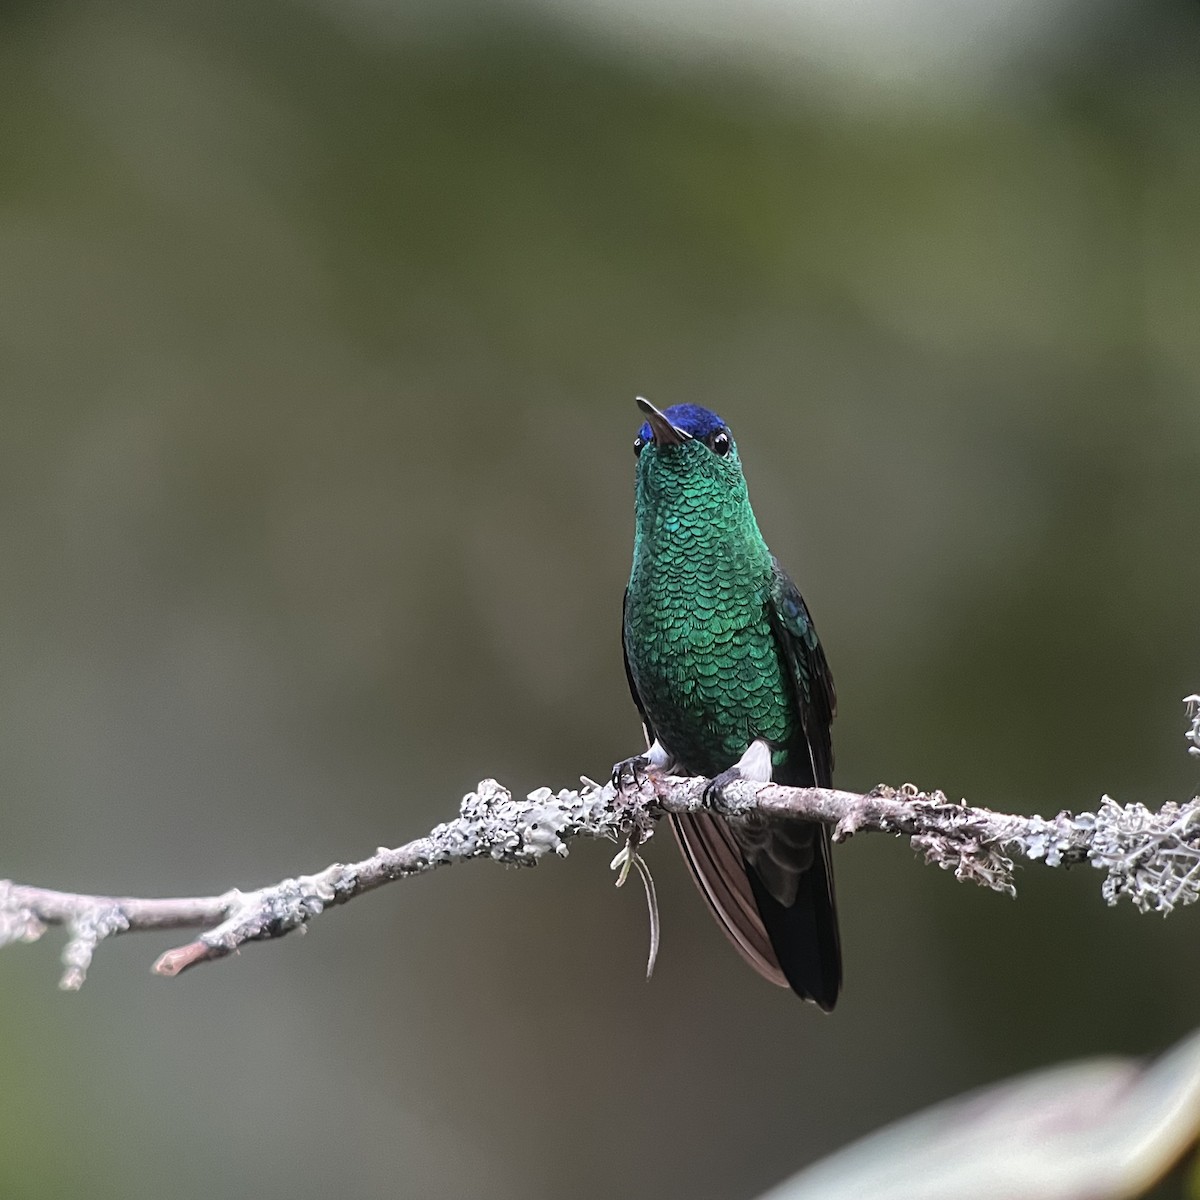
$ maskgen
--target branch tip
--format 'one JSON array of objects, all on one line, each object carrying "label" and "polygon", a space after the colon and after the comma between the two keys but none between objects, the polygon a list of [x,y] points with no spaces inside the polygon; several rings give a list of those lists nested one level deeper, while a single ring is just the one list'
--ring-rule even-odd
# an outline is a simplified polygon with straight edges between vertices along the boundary
[{"label": "branch tip", "polygon": [[166,977],[174,977],[193,966],[213,956],[211,948],[200,939],[168,951],[161,955],[152,968],[152,973]]}]

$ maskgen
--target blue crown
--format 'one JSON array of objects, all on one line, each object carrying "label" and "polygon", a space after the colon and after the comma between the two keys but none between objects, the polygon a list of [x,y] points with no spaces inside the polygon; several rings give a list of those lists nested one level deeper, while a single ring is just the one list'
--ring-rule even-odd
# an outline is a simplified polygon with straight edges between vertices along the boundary
[{"label": "blue crown", "polygon": [[[702,441],[719,431],[728,431],[728,427],[718,415],[701,406],[693,404],[677,404],[666,409],[663,414],[676,427],[683,430]],[[646,421],[638,432],[642,439],[648,442],[652,440],[651,426]]]}]

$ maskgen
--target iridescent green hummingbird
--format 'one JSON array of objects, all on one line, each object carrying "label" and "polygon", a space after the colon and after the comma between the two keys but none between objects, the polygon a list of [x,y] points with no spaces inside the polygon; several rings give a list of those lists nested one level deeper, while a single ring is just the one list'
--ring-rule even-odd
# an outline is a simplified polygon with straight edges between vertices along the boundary
[{"label": "iridescent green hummingbird", "polygon": [[[617,784],[648,770],[709,777],[717,792],[733,780],[771,781],[794,786],[832,786],[831,726],[836,704],[833,681],[811,618],[800,592],[770,552],[756,522],[734,440],[726,423],[706,408],[685,403],[660,411],[640,397],[636,402],[648,418],[634,442],[636,463],[635,537],[632,570],[624,601],[623,642],[628,683],[644,724],[648,750],[613,767]],[[719,923],[744,958],[764,977],[831,1011],[838,997],[842,977],[828,828],[802,819],[731,824],[713,813],[670,817],[687,864]]]}]

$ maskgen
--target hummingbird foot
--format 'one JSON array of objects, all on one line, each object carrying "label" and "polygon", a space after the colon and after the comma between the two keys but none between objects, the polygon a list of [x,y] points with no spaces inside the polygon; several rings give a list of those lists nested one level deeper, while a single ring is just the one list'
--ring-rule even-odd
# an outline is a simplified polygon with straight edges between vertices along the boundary
[{"label": "hummingbird foot", "polygon": [[669,773],[675,764],[675,760],[657,739],[645,753],[617,762],[612,769],[611,782],[618,791],[623,792],[630,789],[639,790],[650,772]]},{"label": "hummingbird foot", "polygon": [[649,755],[643,754],[624,759],[614,764],[611,774],[611,783],[619,792],[623,792],[631,788],[635,790],[640,787],[650,766]]},{"label": "hummingbird foot", "polygon": [[705,788],[704,797],[706,802],[722,803],[725,789],[733,782],[744,781],[760,783],[772,782],[773,775],[772,752],[770,744],[764,739],[755,739],[742,756],[732,767],[714,777]]}]

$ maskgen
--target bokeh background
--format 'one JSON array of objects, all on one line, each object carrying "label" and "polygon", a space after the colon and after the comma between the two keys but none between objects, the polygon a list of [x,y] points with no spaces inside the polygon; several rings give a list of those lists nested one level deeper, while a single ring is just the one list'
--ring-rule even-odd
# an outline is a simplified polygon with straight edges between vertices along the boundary
[{"label": "bokeh background", "polygon": [[[763,531],[808,595],[839,684],[839,782],[912,781],[1022,812],[1191,796],[1181,697],[1200,688],[1199,13],[1193,3],[915,0],[670,3],[121,2],[6,4],[0,12],[0,689],[1,875],[71,889],[159,895],[252,886],[420,835],[486,775],[523,790],[600,775],[640,737],[621,667],[618,622],[631,542],[633,395],[713,405],[735,428]],[[532,873],[477,864],[384,889],[284,941],[166,983],[146,968],[175,938],[131,937],[104,947],[81,994],[57,992],[59,937],[0,954],[0,1194],[6,1198],[749,1197],[881,1122],[973,1085],[1072,1055],[1162,1049],[1198,1021],[1200,912],[1162,920],[1102,906],[1094,872],[1022,872],[1015,903],[918,865],[906,844],[862,837],[837,851],[847,990],[830,1018],[761,983],[730,951],[662,838],[647,849],[660,888],[665,941],[655,981],[642,980],[647,918],[637,889],[613,891],[608,847],[589,845]]]}]

